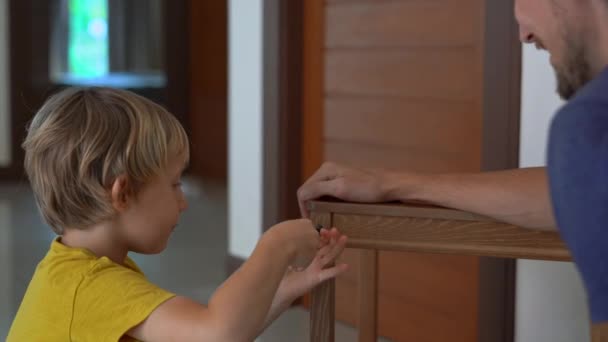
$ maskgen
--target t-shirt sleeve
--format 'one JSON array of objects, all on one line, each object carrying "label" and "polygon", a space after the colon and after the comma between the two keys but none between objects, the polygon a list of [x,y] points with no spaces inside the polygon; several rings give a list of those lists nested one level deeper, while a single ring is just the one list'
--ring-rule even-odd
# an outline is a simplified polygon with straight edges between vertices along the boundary
[{"label": "t-shirt sleeve", "polygon": [[108,261],[95,265],[83,279],[79,286],[75,295],[71,328],[72,339],[80,341],[118,341],[131,328],[142,322],[162,303],[175,295],[149,282],[144,275],[128,268],[117,265]]},{"label": "t-shirt sleeve", "polygon": [[548,170],[552,202],[558,227],[562,237],[570,249],[587,291],[590,311],[592,319],[595,323],[608,321],[608,116],[607,105],[600,106],[592,103],[574,103],[567,106],[558,113],[551,125],[548,153]]}]

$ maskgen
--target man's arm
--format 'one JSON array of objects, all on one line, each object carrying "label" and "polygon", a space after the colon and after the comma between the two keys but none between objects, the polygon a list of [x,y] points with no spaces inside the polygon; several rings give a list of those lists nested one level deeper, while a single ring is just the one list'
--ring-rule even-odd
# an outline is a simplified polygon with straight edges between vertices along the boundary
[{"label": "man's arm", "polygon": [[[555,229],[555,222],[551,207],[546,170],[544,167],[539,167],[480,173],[460,174],[428,175],[412,184],[407,184],[412,178],[398,176],[394,182],[396,186],[391,190],[395,199],[405,201],[412,199],[419,200],[443,206],[475,213],[523,227],[539,229]],[[407,193],[408,188],[414,191]]]},{"label": "man's arm", "polygon": [[500,221],[534,229],[554,229],[555,224],[550,203],[546,168],[527,168],[493,172],[461,174],[446,174],[394,173],[378,170],[359,170],[327,162],[298,190],[298,197],[302,214],[307,217],[305,202],[324,196],[332,196],[343,200],[357,202],[420,201],[475,213],[494,218]]}]

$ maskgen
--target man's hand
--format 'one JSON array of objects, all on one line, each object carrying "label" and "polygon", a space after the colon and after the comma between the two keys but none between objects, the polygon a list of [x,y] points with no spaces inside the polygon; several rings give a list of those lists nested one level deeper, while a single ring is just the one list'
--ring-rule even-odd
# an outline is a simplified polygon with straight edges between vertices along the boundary
[{"label": "man's hand", "polygon": [[379,202],[390,201],[389,194],[389,174],[378,170],[368,170],[356,169],[343,166],[334,163],[326,162],[314,173],[299,189],[297,194],[301,213],[303,217],[308,217],[308,213],[306,207],[306,203],[311,200],[325,196],[330,196],[338,198],[342,200],[356,202]]}]

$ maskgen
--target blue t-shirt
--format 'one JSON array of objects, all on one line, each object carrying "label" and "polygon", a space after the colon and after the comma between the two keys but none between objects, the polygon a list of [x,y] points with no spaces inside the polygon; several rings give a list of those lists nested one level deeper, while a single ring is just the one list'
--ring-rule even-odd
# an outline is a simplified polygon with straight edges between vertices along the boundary
[{"label": "blue t-shirt", "polygon": [[592,320],[596,323],[608,321],[608,69],[605,70],[583,88],[557,113],[551,125],[548,152],[548,171],[552,203],[560,234],[570,249],[586,288]]}]

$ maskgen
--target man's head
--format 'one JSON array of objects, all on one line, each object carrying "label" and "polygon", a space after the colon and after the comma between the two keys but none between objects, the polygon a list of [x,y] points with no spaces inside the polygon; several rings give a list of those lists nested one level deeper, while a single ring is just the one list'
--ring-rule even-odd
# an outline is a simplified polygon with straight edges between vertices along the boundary
[{"label": "man's head", "polygon": [[[127,91],[105,88],[68,88],[49,98],[35,116],[29,127],[27,137],[23,144],[25,151],[25,169],[29,177],[39,207],[45,219],[59,235],[66,229],[84,229],[107,220],[111,220],[122,207],[125,198],[136,198],[147,185],[170,172],[173,179],[187,161],[189,152],[188,139],[184,130],[178,121],[163,108],[144,98]],[[183,207],[184,203],[177,203],[177,207]],[[184,199],[176,197],[178,202]]]},{"label": "man's head", "polygon": [[520,26],[520,39],[525,43],[533,43],[539,48],[547,50],[551,55],[551,63],[556,72],[558,84],[558,94],[565,99],[569,99],[582,87],[597,75],[608,63],[606,54],[608,42],[602,43],[608,36],[606,21],[608,21],[608,0],[515,0],[515,13]]}]

